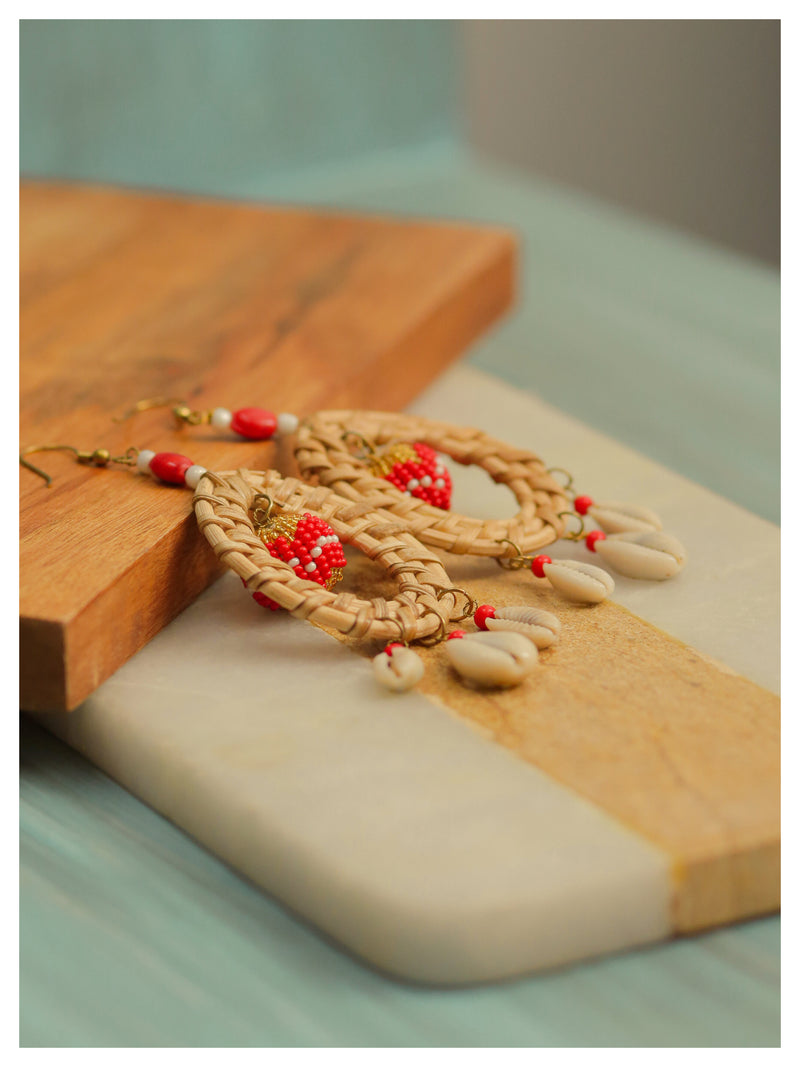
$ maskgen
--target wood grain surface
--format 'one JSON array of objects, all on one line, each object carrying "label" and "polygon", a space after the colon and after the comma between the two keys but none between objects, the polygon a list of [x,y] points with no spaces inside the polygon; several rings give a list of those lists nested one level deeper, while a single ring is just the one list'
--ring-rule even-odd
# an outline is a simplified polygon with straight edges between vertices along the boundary
[{"label": "wood grain surface", "polygon": [[[183,452],[210,469],[278,466],[284,459],[278,445],[246,442],[208,429],[176,430],[166,408],[115,426],[111,418],[142,397],[167,394],[201,407],[261,405],[302,415],[322,406],[402,407],[511,303],[516,245],[508,232],[469,226],[369,218],[36,183],[23,185],[21,196],[21,445],[60,443],[121,453],[129,446]],[[56,480],[50,490],[26,471],[21,475],[21,704],[32,711],[72,709],[195,597],[219,573],[212,554],[195,530],[187,493],[167,490],[122,468],[112,473],[78,466],[66,454],[41,457]]]},{"label": "wood grain surface", "polygon": [[[591,607],[569,603],[527,572],[493,572],[488,561],[445,558],[450,575],[483,604],[533,604],[558,614],[563,626],[558,644],[540,653],[540,665],[525,685],[505,691],[474,691],[460,683],[446,662],[443,646],[418,650],[427,663],[420,690],[668,853],[672,871],[672,925],[681,934],[779,909],[780,899],[780,769],[779,698],[610,601]],[[351,560],[349,579],[379,595],[385,584],[374,568],[358,558]]]}]

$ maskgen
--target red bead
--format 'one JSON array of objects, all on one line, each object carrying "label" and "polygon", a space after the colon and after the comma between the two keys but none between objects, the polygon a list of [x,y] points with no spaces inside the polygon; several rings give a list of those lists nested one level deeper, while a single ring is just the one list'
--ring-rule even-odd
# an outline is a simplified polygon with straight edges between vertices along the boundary
[{"label": "red bead", "polygon": [[595,530],[588,533],[585,540],[587,549],[593,552],[596,552],[596,542],[606,539],[606,534],[600,530]]},{"label": "red bead", "polygon": [[475,612],[473,618],[477,627],[482,630],[486,630],[486,620],[495,617],[495,608],[487,603],[478,607]]},{"label": "red bead", "polygon": [[466,637],[466,631],[458,629],[453,631],[448,635],[447,640],[458,639]]},{"label": "red bead", "polygon": [[271,438],[277,429],[277,418],[273,413],[259,408],[242,408],[233,413],[231,424],[231,429],[242,437],[254,440],[265,440]]},{"label": "red bead", "polygon": [[574,504],[575,511],[580,515],[586,515],[591,507],[594,505],[593,499],[586,495],[575,497]]},{"label": "red bead", "polygon": [[194,465],[192,460],[180,454],[164,452],[156,454],[150,462],[149,466],[152,473],[162,481],[172,484],[185,485],[185,472]]},{"label": "red bead", "polygon": [[532,573],[538,578],[545,578],[544,566],[553,562],[551,558],[545,555],[539,555],[532,560],[531,567]]},{"label": "red bead", "polygon": [[395,649],[406,647],[400,642],[392,642],[385,647],[384,652],[390,657],[391,657]]}]

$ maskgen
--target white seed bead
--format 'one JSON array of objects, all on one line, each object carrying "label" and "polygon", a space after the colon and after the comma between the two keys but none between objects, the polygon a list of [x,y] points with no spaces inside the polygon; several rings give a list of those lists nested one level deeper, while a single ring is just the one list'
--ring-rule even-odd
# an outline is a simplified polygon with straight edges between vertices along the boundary
[{"label": "white seed bead", "polygon": [[213,410],[211,417],[211,423],[215,428],[222,429],[228,429],[231,424],[233,416],[231,410],[219,407]]},{"label": "white seed bead", "polygon": [[434,488],[441,489],[445,487],[445,482],[443,478],[437,478],[434,483]]},{"label": "white seed bead", "polygon": [[319,536],[316,541],[316,547],[322,548],[328,543],[329,539],[327,536]]},{"label": "white seed bead", "polygon": [[296,432],[299,424],[299,420],[297,416],[291,413],[280,413],[277,417],[277,432],[281,435],[290,435]]},{"label": "white seed bead", "polygon": [[150,450],[142,450],[137,454],[136,464],[138,471],[145,474],[151,473],[149,465],[151,461],[155,456],[155,452]]},{"label": "white seed bead", "polygon": [[312,558],[318,558],[322,553],[322,549],[319,547],[315,547],[311,549],[310,554]]},{"label": "white seed bead", "polygon": [[193,465],[188,468],[184,476],[186,485],[192,489],[196,488],[201,478],[206,472],[206,468],[200,465]]},{"label": "white seed bead", "polygon": [[425,487],[430,487],[432,483],[432,479],[429,475],[425,475],[421,480],[421,485]]},{"label": "white seed bead", "polygon": [[408,481],[407,486],[407,490],[413,490],[417,488],[420,483],[418,479],[413,478]]},{"label": "white seed bead", "polygon": [[317,568],[317,564],[311,562],[305,566],[306,572],[310,573],[314,572]]},{"label": "white seed bead", "polygon": [[294,569],[294,568],[298,566],[300,561],[298,557],[294,557],[288,561],[288,566]]}]

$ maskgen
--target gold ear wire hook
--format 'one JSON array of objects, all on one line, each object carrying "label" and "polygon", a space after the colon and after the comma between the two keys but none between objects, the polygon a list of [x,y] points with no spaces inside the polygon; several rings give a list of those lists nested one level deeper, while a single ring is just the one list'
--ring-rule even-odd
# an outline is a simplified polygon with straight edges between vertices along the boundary
[{"label": "gold ear wire hook", "polygon": [[21,465],[44,480],[47,488],[51,487],[53,479],[43,470],[28,461],[25,457],[34,453],[54,451],[71,451],[77,458],[80,451],[72,446],[60,445],[47,445],[45,446],[31,446],[24,449],[19,456],[19,461]]},{"label": "gold ear wire hook", "polygon": [[43,470],[28,461],[25,457],[39,452],[66,451],[71,452],[79,463],[89,463],[99,466],[106,466],[110,463],[116,463],[130,466],[135,464],[139,449],[129,447],[124,456],[113,457],[108,449],[100,448],[92,450],[79,450],[73,446],[61,445],[46,445],[44,446],[30,446],[23,449],[19,456],[19,461],[22,466],[43,479],[47,488],[51,487],[53,479]]},{"label": "gold ear wire hook", "polygon": [[183,400],[175,398],[158,397],[147,398],[138,402],[122,415],[114,416],[112,420],[115,423],[122,423],[136,414],[155,408],[174,406],[178,408],[186,407]]},{"label": "gold ear wire hook", "polygon": [[115,416],[112,421],[119,423],[123,422],[134,415],[152,409],[164,407],[171,407],[172,413],[178,422],[182,424],[195,425],[210,423],[213,413],[209,411],[200,411],[194,410],[182,400],[176,398],[158,397],[152,397],[140,401],[121,416]]}]

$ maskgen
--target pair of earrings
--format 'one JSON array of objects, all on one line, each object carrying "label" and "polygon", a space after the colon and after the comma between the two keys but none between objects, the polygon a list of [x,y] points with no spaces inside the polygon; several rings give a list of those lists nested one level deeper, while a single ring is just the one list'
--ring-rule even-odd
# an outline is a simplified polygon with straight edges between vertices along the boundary
[{"label": "pair of earrings", "polygon": [[[103,449],[85,452],[66,446],[32,447],[20,454],[21,463],[50,482],[51,478],[24,458],[34,452],[68,448],[79,461],[105,467],[112,462],[131,466],[162,481],[192,488],[197,521],[220,559],[236,572],[259,602],[359,638],[390,642],[374,662],[375,676],[390,689],[407,690],[421,678],[422,662],[408,646],[412,642],[435,642],[447,637],[447,625],[472,615],[478,632],[452,631],[447,647],[448,658],[459,675],[472,685],[505,686],[520,683],[534,667],[539,650],[557,641],[560,627],[557,617],[534,608],[479,606],[451,582],[434,550],[491,557],[510,570],[526,567],[571,600],[597,604],[614,590],[613,578],[601,568],[584,561],[554,560],[538,551],[561,537],[579,541],[629,577],[663,579],[678,573],[685,561],[685,552],[650,510],[630,505],[598,504],[555,479],[539,457],[489,437],[483,431],[407,416],[373,412],[320,412],[302,421],[290,413],[276,415],[261,408],[193,410],[187,405],[158,398],[138,403],[133,412],[169,403],[180,423],[226,429],[253,441],[296,433],[295,455],[305,482],[283,477],[275,471],[212,473],[182,454],[132,450],[115,458]],[[457,463],[481,465],[495,481],[509,485],[521,508],[513,519],[482,521],[450,511],[450,476],[437,453],[448,453]],[[366,600],[332,592],[346,565],[341,543],[351,543],[383,566],[400,586],[394,600]],[[585,532],[587,515],[601,528]],[[567,532],[574,519],[579,529]]]}]

